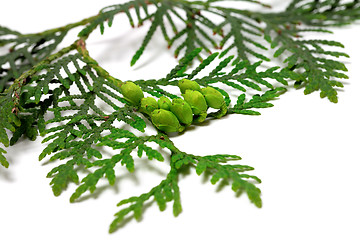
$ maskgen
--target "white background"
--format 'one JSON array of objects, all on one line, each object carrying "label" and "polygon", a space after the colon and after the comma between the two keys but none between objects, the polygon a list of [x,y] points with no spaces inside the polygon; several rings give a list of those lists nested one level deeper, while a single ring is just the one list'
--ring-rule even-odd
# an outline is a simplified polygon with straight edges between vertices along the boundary
[{"label": "white background", "polygon": [[[178,218],[173,218],[171,204],[163,213],[154,205],[147,209],[141,222],[131,221],[114,234],[108,234],[108,227],[118,209],[115,204],[122,199],[147,191],[163,179],[167,169],[166,163],[140,161],[134,174],[118,171],[121,175],[114,187],[102,188],[93,195],[86,194],[79,202],[71,204],[68,199],[76,186],[72,185],[59,197],[53,196],[46,174],[55,165],[37,161],[42,148],[40,138],[34,142],[23,140],[16,145],[8,149],[9,169],[0,168],[0,239],[8,240],[23,239],[134,239],[155,238],[159,240],[168,239],[243,239],[252,240],[275,239],[279,240],[298,239],[342,239],[351,240],[360,239],[359,225],[360,221],[360,158],[359,154],[360,118],[359,101],[360,85],[360,50],[358,38],[359,24],[334,30],[335,35],[321,35],[317,37],[341,41],[346,46],[345,51],[350,54],[351,59],[343,59],[349,71],[344,90],[339,92],[339,103],[335,104],[319,97],[319,92],[304,96],[302,90],[291,90],[274,102],[275,107],[261,110],[262,116],[232,115],[195,128],[173,139],[178,148],[186,152],[202,155],[221,153],[239,154],[243,159],[241,163],[255,167],[254,174],[260,177],[264,183],[258,186],[262,189],[263,208],[257,210],[244,195],[237,198],[228,186],[220,191],[193,171],[180,179],[180,186],[183,211]],[[147,28],[131,30],[126,19],[120,17],[101,39],[97,33],[90,37],[88,44],[91,53],[110,73],[121,79],[145,79],[163,77],[176,63],[161,36],[157,36],[150,44],[146,53],[133,68],[129,66],[131,57],[138,47]],[[117,1],[19,1],[13,0],[0,3],[0,24],[25,33],[36,32],[74,22],[97,13],[98,9]],[[73,41],[77,30],[68,40]],[[239,8],[242,2],[234,2]]]}]

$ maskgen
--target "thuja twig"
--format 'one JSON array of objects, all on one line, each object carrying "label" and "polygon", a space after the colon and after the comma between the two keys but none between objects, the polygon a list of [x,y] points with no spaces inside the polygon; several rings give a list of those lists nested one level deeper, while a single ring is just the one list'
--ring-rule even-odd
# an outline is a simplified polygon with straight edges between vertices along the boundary
[{"label": "thuja twig", "polygon": [[120,80],[112,76],[103,68],[97,63],[97,61],[90,56],[88,50],[87,51],[85,40],[87,40],[83,37],[80,38],[80,39],[76,41],[76,48],[78,52],[82,55],[84,61],[95,70],[98,75],[110,81],[114,84],[120,87],[121,86],[123,82]]},{"label": "thuja twig", "polygon": [[[168,202],[173,202],[173,212],[176,217],[181,211],[178,177],[183,168],[194,167],[198,175],[206,173],[210,175],[212,184],[222,181],[230,183],[234,192],[246,192],[250,201],[258,207],[262,206],[261,193],[256,184],[261,182],[258,177],[246,173],[254,169],[248,165],[228,164],[228,161],[241,159],[238,155],[220,154],[199,156],[184,152],[177,148],[166,133],[183,131],[192,123],[227,114],[239,114],[260,115],[258,109],[272,107],[271,101],[285,92],[285,86],[292,82],[297,86],[305,86],[305,94],[320,90],[320,97],[326,97],[333,102],[337,102],[336,87],[344,87],[338,79],[347,78],[345,65],[333,57],[349,57],[345,53],[326,50],[326,47],[344,47],[336,41],[311,39],[303,40],[301,34],[306,31],[315,32],[330,32],[322,27],[347,24],[360,18],[359,2],[294,0],[285,11],[278,13],[265,13],[218,6],[216,1],[152,0],[134,0],[130,2],[104,7],[97,15],[69,24],[39,33],[23,35],[0,25],[0,46],[12,45],[9,53],[0,58],[0,140],[6,148],[24,135],[33,140],[40,133],[44,138],[43,143],[47,143],[39,157],[40,161],[48,156],[50,161],[60,161],[48,174],[54,194],[59,196],[71,182],[79,185],[71,197],[71,203],[87,192],[95,192],[99,179],[106,178],[111,186],[116,183],[116,172],[119,165],[124,165],[129,172],[134,172],[137,157],[141,158],[144,153],[149,160],[165,161],[166,155],[161,149],[169,150],[170,170],[166,178],[148,192],[119,202],[121,208],[110,227],[110,232],[115,231],[132,212],[135,219],[140,220],[145,204],[153,199],[163,212]],[[124,13],[134,28],[134,14],[140,27],[145,20],[151,20],[150,27],[131,61],[131,65],[135,64],[159,28],[169,48],[178,43],[174,52],[176,56],[182,51],[186,54],[165,77],[158,79],[124,81],[111,76],[91,55],[86,47],[87,38],[97,29],[104,33],[106,24],[111,28],[114,17],[119,13]],[[262,71],[258,69],[262,62],[281,56],[285,51],[287,55],[284,68],[272,67]],[[80,26],[84,26],[72,44],[55,52],[55,49],[69,31]],[[150,136],[138,136],[138,131],[144,133],[147,125],[146,118],[156,127],[158,134]],[[4,149],[0,148],[0,164],[8,168]],[[114,151],[112,156],[106,158],[102,153],[104,148],[110,148]],[[178,93],[170,93],[167,86],[179,86]],[[79,169],[87,168],[87,175],[80,180]],[[211,53],[211,48],[225,48],[221,53]],[[274,56],[269,56],[268,48],[276,49]],[[204,59],[201,55],[203,50],[211,54]],[[198,77],[205,69],[210,70],[205,76]],[[215,15],[221,20],[217,23],[211,18]],[[213,67],[214,59],[220,59],[220,63]],[[10,141],[6,129],[13,131]],[[249,0],[248,2],[269,6],[257,1]],[[129,128],[118,127],[118,121]],[[235,55],[226,56],[235,48]],[[196,58],[204,60],[199,64],[195,62]],[[251,56],[261,61],[251,61]],[[197,64],[191,72],[191,64]],[[220,109],[212,114],[211,109]],[[215,34],[221,35],[220,41]]]}]

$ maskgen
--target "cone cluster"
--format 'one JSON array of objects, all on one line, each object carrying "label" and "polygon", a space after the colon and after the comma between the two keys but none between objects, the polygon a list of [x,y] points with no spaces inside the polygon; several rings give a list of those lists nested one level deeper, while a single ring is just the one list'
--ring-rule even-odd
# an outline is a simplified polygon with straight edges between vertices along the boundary
[{"label": "cone cluster", "polygon": [[209,107],[216,109],[221,109],[215,115],[215,117],[219,118],[226,114],[227,108],[223,95],[219,91],[214,88],[210,87],[201,88],[197,82],[186,79],[182,79],[177,83],[183,98],[175,98],[172,100],[163,96],[157,100],[151,97],[145,97],[140,87],[131,81],[125,82],[121,87],[121,91],[125,100],[138,107],[140,111],[150,116],[151,120],[155,127],[164,132],[181,132],[188,126],[195,122],[203,122],[207,116],[207,111]]}]

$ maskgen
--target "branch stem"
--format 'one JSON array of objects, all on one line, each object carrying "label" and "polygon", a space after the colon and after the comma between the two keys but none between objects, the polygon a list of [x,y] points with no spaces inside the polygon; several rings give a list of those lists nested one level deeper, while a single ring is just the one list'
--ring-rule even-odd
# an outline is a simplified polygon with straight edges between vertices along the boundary
[{"label": "branch stem", "polygon": [[58,32],[65,32],[77,27],[85,25],[91,22],[98,17],[98,13],[97,15],[92,16],[81,20],[77,22],[68,24],[67,25],[51,29],[49,29],[45,31],[37,33],[35,33],[20,35],[23,37],[40,36],[44,36]]},{"label": "branch stem", "polygon": [[86,63],[94,69],[98,75],[110,81],[117,86],[119,86],[120,87],[123,83],[124,82],[112,76],[103,68],[97,63],[97,61],[90,56],[88,51],[86,47],[86,43],[85,42],[86,38],[82,37],[76,41],[76,47],[77,51],[81,54],[84,59]]}]

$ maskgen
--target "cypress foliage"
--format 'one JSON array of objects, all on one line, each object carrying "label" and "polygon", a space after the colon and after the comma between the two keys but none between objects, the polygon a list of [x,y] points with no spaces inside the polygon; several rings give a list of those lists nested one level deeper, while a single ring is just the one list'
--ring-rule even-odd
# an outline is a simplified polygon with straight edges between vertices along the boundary
[{"label": "cypress foliage", "polygon": [[[212,185],[222,181],[230,182],[233,192],[244,191],[255,206],[262,207],[261,192],[257,185],[262,182],[257,176],[247,174],[254,169],[248,165],[228,164],[229,160],[241,160],[239,156],[225,154],[198,156],[184,152],[177,148],[167,134],[157,129],[157,134],[148,135],[146,130],[152,127],[149,113],[143,114],[136,104],[123,96],[121,88],[125,81],[112,76],[92,58],[86,47],[86,39],[98,28],[103,34],[107,27],[112,27],[114,18],[120,14],[125,14],[131,27],[142,26],[145,21],[151,21],[150,26],[129,64],[134,65],[143,54],[156,32],[160,31],[169,48],[174,48],[175,57],[181,56],[178,64],[161,79],[131,79],[147,96],[151,95],[157,99],[164,97],[171,99],[179,98],[182,94],[170,92],[169,86],[178,86],[179,81],[185,78],[194,81],[201,87],[213,87],[223,99],[221,109],[204,113],[204,118],[212,119],[231,114],[260,115],[259,109],[273,107],[271,101],[279,97],[292,85],[296,88],[304,88],[305,95],[319,90],[321,98],[327,98],[334,103],[338,102],[337,89],[344,87],[340,80],[346,78],[347,67],[337,58],[350,57],[340,49],[345,47],[339,42],[326,39],[305,39],[301,36],[306,32],[332,33],[326,28],[347,25],[360,18],[360,1],[324,0],[293,0],[283,12],[261,12],[220,6],[215,1],[134,0],[123,4],[111,5],[100,10],[98,14],[75,23],[33,34],[24,34],[0,25],[0,48],[10,50],[0,58],[0,165],[9,168],[5,148],[15,144],[23,135],[33,141],[39,135],[43,136],[44,149],[38,158],[60,163],[47,174],[54,194],[59,196],[71,182],[79,185],[69,200],[74,203],[86,192],[94,193],[100,180],[106,178],[110,186],[116,183],[117,167],[123,166],[130,172],[135,171],[137,158],[145,157],[150,160],[169,161],[170,170],[165,179],[145,193],[120,201],[118,205],[121,209],[116,213],[108,231],[115,232],[129,214],[140,221],[146,203],[155,200],[161,212],[165,210],[171,201],[175,217],[182,211],[178,178],[184,168],[193,167],[198,175],[209,174]],[[62,49],[57,48],[68,33],[75,28],[79,30],[77,40]],[[264,68],[263,61],[270,61],[276,58],[284,59],[284,66]],[[108,158],[101,153],[108,147],[115,153]],[[82,167],[87,169],[87,175],[80,180],[79,171]],[[247,2],[270,7],[257,1],[247,0]],[[158,149],[165,149],[170,153],[169,157]],[[118,122],[131,128],[119,127]],[[214,22],[214,15],[221,20]],[[271,56],[268,49],[275,49]]]}]

